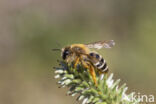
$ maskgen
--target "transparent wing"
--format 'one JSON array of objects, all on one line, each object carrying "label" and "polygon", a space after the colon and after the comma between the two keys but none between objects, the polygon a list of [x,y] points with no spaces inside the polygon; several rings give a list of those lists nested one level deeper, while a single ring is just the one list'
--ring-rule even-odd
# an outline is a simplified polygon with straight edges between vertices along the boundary
[{"label": "transparent wing", "polygon": [[100,41],[92,43],[86,44],[85,43],[86,47],[91,48],[99,49],[104,48],[112,48],[115,44],[114,40],[110,40],[106,41]]}]

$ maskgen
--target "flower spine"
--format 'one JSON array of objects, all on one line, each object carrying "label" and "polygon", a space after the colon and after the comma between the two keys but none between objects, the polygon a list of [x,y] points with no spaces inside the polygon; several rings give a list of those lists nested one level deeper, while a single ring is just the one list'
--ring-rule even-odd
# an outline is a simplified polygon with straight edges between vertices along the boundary
[{"label": "flower spine", "polygon": [[82,103],[83,104],[139,104],[137,100],[133,101],[131,100],[134,94],[134,92],[130,93],[132,94],[127,95],[126,92],[128,88],[127,86],[126,88],[126,84],[123,84],[120,88],[119,85],[120,79],[119,79],[115,81],[111,78],[113,78],[113,73],[108,76],[103,74],[99,75],[98,73],[96,78],[98,82],[98,86],[95,86],[95,85],[90,74],[89,73],[88,69],[86,69],[82,66],[80,65],[75,69],[73,69],[73,65],[71,64],[67,64],[66,62],[60,61],[60,66],[54,68],[56,73],[55,78],[58,79],[59,77],[58,85],[59,83],[60,87],[65,87],[66,85],[69,89],[67,93],[69,95],[74,96],[78,94],[77,100],[80,101],[81,99]]}]

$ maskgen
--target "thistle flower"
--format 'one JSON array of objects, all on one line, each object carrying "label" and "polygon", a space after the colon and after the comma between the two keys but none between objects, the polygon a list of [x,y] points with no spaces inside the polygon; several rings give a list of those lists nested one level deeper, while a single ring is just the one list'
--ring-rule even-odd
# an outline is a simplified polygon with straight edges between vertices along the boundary
[{"label": "thistle flower", "polygon": [[60,87],[65,87],[66,85],[69,89],[67,93],[69,95],[74,96],[78,94],[77,100],[80,101],[81,99],[82,103],[83,104],[138,104],[138,101],[131,101],[131,100],[133,96],[134,92],[128,95],[127,96],[126,92],[128,88],[127,86],[126,88],[126,84],[123,84],[120,88],[119,85],[120,79],[119,79],[115,81],[111,78],[113,78],[113,73],[108,76],[104,74],[99,75],[98,73],[96,78],[97,80],[98,86],[95,85],[90,74],[89,73],[89,69],[84,68],[82,65],[80,65],[75,69],[74,69],[72,64],[69,64],[63,61],[60,61],[59,67],[55,67],[55,74],[56,72],[55,78],[59,78],[58,85],[59,83]]}]

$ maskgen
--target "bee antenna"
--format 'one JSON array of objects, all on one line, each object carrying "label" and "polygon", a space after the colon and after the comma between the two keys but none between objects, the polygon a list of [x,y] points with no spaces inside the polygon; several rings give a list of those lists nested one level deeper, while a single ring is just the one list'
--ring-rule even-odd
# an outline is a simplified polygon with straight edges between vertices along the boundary
[{"label": "bee antenna", "polygon": [[61,49],[52,49],[52,51],[61,51]]},{"label": "bee antenna", "polygon": [[62,45],[60,43],[56,42],[57,46],[61,47]]}]

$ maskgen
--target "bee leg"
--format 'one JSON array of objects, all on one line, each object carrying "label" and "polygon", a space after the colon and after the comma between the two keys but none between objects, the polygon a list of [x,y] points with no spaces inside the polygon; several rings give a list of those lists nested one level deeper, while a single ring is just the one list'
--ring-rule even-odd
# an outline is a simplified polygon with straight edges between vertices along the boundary
[{"label": "bee leg", "polygon": [[107,75],[109,70],[108,70],[104,72],[98,71],[99,75],[103,74]]},{"label": "bee leg", "polygon": [[97,87],[98,85],[96,80],[96,76],[94,68],[92,65],[89,65],[89,70],[94,82]]},{"label": "bee leg", "polygon": [[74,68],[76,68],[77,64],[78,64],[80,59],[78,58],[80,57],[77,57],[74,64]]},{"label": "bee leg", "polygon": [[86,68],[89,69],[91,75],[94,82],[97,87],[98,85],[96,79],[96,75],[94,69],[94,67],[89,63],[87,63],[83,60],[81,60],[82,65]]},{"label": "bee leg", "polygon": [[104,74],[102,72],[98,70],[98,73],[99,75]]},{"label": "bee leg", "polygon": [[87,69],[89,69],[89,65],[85,62],[82,60],[81,59],[81,63],[83,66],[84,67]]}]

